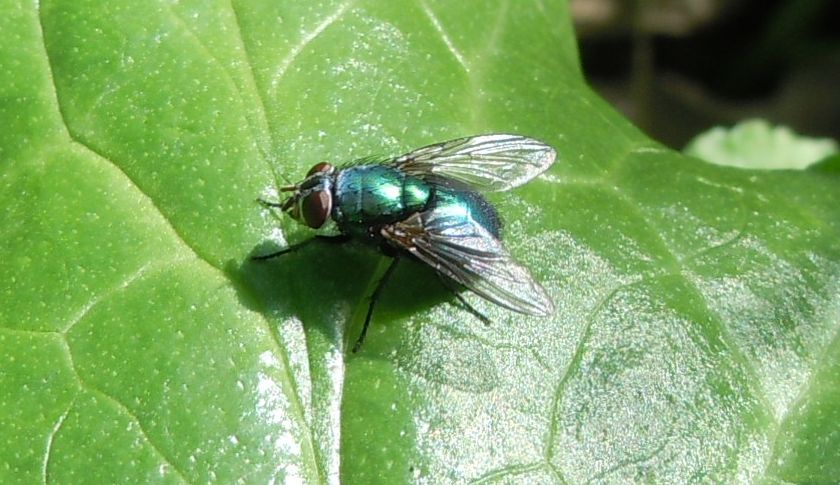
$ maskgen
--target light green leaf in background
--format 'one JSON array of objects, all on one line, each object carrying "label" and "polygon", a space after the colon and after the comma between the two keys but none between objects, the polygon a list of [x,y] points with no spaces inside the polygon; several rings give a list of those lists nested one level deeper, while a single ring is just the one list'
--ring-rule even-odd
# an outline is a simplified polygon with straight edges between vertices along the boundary
[{"label": "light green leaf in background", "polygon": [[783,126],[774,126],[765,120],[753,119],[741,122],[729,129],[715,127],[695,137],[685,148],[685,153],[719,165],[759,169],[803,169],[838,152],[838,146],[835,140],[811,138],[796,134],[790,128]]},{"label": "light green leaf in background", "polygon": [[[122,483],[171,482],[441,483],[718,482],[827,482],[840,476],[840,207],[836,202],[840,170],[755,172],[699,163],[648,140],[588,89],[581,74],[565,2],[327,1],[34,2],[3,0],[0,21],[0,394],[0,483]],[[366,249],[313,247],[268,263],[252,264],[247,257],[309,236],[253,203],[320,161],[393,154],[456,136],[510,131],[543,139],[558,149],[558,163],[527,187],[491,196],[506,220],[506,244],[553,296],[558,309],[552,319],[524,318],[468,296],[494,323],[488,327],[454,305],[431,271],[418,264],[401,265],[379,304],[367,343],[357,355],[346,351],[359,329],[381,257]]]}]

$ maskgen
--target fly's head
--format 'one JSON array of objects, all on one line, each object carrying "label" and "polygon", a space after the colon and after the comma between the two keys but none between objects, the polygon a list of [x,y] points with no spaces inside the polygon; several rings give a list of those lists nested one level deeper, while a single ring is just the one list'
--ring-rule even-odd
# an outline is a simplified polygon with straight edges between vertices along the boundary
[{"label": "fly's head", "polygon": [[281,188],[282,192],[293,192],[290,196],[283,201],[282,210],[295,220],[313,229],[319,229],[329,220],[333,204],[332,190],[333,176],[336,168],[326,162],[321,162],[312,167],[304,180],[295,185]]}]

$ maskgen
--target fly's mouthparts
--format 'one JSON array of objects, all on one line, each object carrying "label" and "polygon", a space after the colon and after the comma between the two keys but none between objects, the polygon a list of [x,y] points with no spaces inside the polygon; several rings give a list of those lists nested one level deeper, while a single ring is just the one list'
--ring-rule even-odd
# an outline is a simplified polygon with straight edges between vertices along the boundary
[{"label": "fly's mouthparts", "polygon": [[281,192],[289,192],[296,191],[300,188],[299,187],[298,185],[292,185],[288,186],[280,187],[279,190]]}]

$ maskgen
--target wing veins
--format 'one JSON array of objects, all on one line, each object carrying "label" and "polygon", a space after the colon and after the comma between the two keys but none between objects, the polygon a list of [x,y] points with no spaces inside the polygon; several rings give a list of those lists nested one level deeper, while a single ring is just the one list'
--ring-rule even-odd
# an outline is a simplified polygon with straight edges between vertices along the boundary
[{"label": "wing veins", "polygon": [[556,153],[551,147],[536,140],[516,135],[491,134],[452,140],[418,149],[393,159],[390,164],[409,174],[437,183],[443,183],[447,180],[463,183],[475,190],[500,191],[521,185],[546,170],[555,161]]},{"label": "wing veins", "polygon": [[[467,218],[454,225],[452,218],[438,217],[432,209],[383,230],[383,236],[414,255],[437,271],[469,289],[489,301],[519,313],[545,316],[551,313],[553,305],[541,286],[533,280],[528,270],[513,260],[498,240],[472,219]],[[483,244],[486,248],[478,247]]]}]

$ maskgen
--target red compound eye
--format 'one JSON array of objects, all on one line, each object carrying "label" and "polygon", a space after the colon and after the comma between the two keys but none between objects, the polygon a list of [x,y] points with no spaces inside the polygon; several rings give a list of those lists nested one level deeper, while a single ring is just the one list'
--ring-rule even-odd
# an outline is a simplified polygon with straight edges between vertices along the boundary
[{"label": "red compound eye", "polygon": [[320,162],[312,167],[307,174],[307,178],[308,177],[316,173],[323,172],[327,172],[331,171],[333,167],[330,163],[326,162]]},{"label": "red compound eye", "polygon": [[301,214],[306,225],[314,229],[318,229],[325,223],[331,212],[332,200],[331,193],[327,190],[315,190],[305,196],[301,202]]}]

